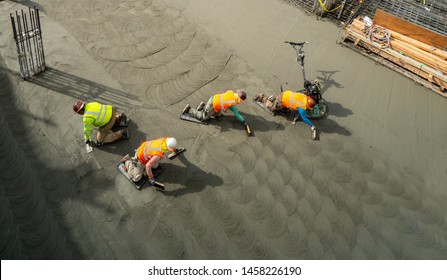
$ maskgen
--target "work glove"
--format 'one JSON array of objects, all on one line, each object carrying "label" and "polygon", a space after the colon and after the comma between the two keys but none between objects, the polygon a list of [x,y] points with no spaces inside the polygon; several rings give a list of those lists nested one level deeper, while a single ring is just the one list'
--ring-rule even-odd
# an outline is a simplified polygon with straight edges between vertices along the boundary
[{"label": "work glove", "polygon": [[156,185],[155,184],[155,178],[149,178],[149,184],[152,186]]},{"label": "work glove", "polygon": [[91,153],[93,150],[90,140],[86,140],[86,145],[85,145],[87,153]]}]

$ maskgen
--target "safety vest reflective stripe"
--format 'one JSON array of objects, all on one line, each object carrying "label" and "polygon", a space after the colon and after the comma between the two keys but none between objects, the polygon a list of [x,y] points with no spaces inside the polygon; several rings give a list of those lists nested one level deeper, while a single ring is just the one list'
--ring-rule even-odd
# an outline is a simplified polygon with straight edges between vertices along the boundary
[{"label": "safety vest reflective stripe", "polygon": [[[101,104],[98,112],[91,111],[85,112],[85,114],[92,115],[94,116],[97,121],[102,122],[104,121],[105,117],[106,114],[104,114],[103,107],[103,105]],[[102,113],[102,118],[100,118],[100,117]]]},{"label": "safety vest reflective stripe", "polygon": [[89,130],[93,129],[93,124],[87,124],[89,125],[85,125],[85,130]]},{"label": "safety vest reflective stripe", "polygon": [[[84,113],[84,116],[88,117],[92,117],[95,121],[94,121],[93,125],[98,126],[102,126],[106,124],[110,120],[112,112],[111,108],[113,108],[109,105],[104,105],[94,102],[95,103],[90,103],[86,105],[86,109],[88,109],[89,110]],[[99,104],[99,109],[98,107]]]},{"label": "safety vest reflective stripe", "polygon": [[294,100],[295,94],[291,94],[289,104],[290,104],[290,108],[294,110],[296,110],[297,107],[302,107],[300,108],[304,107],[304,104],[301,102],[297,100]]},{"label": "safety vest reflective stripe", "polygon": [[282,100],[283,106],[290,109],[295,110],[298,108],[306,109],[305,96],[306,98],[305,94],[292,92],[293,91],[285,91],[283,94]]},{"label": "safety vest reflective stripe", "polygon": [[161,139],[154,140],[145,142],[139,147],[137,151],[138,159],[144,164],[146,164],[153,155],[158,155],[162,157],[164,153],[163,154],[162,148],[163,142],[165,138],[161,138]]},{"label": "safety vest reflective stripe", "polygon": [[218,104],[215,104],[216,100],[216,98],[214,98],[213,103],[215,111],[217,112],[221,110],[226,109],[231,106],[237,105],[238,104],[238,100],[236,97],[236,93],[235,93],[232,91],[228,91],[222,94],[218,94]]}]

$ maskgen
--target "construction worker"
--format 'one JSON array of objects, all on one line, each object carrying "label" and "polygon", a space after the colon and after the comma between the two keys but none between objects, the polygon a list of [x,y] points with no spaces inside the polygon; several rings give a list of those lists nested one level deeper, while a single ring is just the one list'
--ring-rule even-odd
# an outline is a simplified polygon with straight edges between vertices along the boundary
[{"label": "construction worker", "polygon": [[120,124],[121,120],[128,118],[123,114],[117,114],[115,107],[109,105],[105,105],[95,102],[86,103],[82,101],[76,101],[73,106],[73,110],[78,114],[83,115],[84,133],[86,144],[91,145],[91,136],[93,127],[98,127],[97,140],[97,144],[100,145],[113,142],[121,138],[125,139],[129,138],[129,133],[127,129],[123,129],[115,132],[112,131],[112,127],[116,124]]},{"label": "construction worker", "polygon": [[285,108],[296,111],[296,117],[294,118],[292,123],[295,124],[299,117],[311,128],[311,136],[314,141],[316,138],[316,128],[308,118],[306,115],[306,110],[311,110],[316,104],[315,100],[312,97],[300,92],[293,92],[289,90],[286,90],[277,95],[276,98],[272,95],[267,97],[261,92],[253,99],[262,103],[269,109],[273,112],[277,112]]},{"label": "construction worker", "polygon": [[130,176],[132,180],[136,183],[140,181],[143,177],[145,171],[148,177],[149,182],[152,186],[155,185],[155,181],[154,172],[160,172],[161,170],[159,163],[165,153],[174,152],[177,148],[177,140],[172,137],[165,137],[154,140],[146,141],[142,143],[136,151],[134,157],[131,158],[128,154],[122,160],[125,164],[126,170]]},{"label": "construction worker", "polygon": [[246,99],[247,95],[245,91],[239,89],[235,92],[231,90],[226,91],[225,93],[213,95],[208,101],[207,103],[201,102],[197,109],[192,109],[188,103],[182,113],[184,114],[188,114],[201,121],[204,121],[213,118],[220,120],[222,119],[222,110],[226,111],[227,109],[231,110],[239,121],[247,128],[248,125],[244,118],[240,114],[236,106],[242,102]]}]

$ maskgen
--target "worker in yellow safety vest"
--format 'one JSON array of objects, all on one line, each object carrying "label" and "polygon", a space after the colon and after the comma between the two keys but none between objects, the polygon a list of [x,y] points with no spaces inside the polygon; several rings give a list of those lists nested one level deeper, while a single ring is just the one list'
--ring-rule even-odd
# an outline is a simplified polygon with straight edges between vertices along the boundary
[{"label": "worker in yellow safety vest", "polygon": [[95,102],[91,102],[87,103],[83,101],[76,101],[73,106],[74,112],[83,116],[84,132],[84,136],[86,144],[90,145],[91,141],[91,136],[93,127],[98,127],[97,140],[97,144],[100,145],[113,142],[121,138],[125,139],[129,138],[129,133],[127,129],[122,129],[115,132],[112,131],[113,126],[120,123],[122,119],[127,118],[124,114],[117,114],[116,108],[110,105],[105,105]]},{"label": "worker in yellow safety vest", "polygon": [[132,180],[137,184],[143,177],[145,171],[149,179],[149,183],[154,186],[155,180],[154,171],[161,171],[160,168],[159,163],[165,153],[174,152],[177,148],[177,140],[172,137],[165,137],[154,140],[146,141],[141,144],[136,151],[134,157],[127,155],[121,160],[125,164],[126,170],[129,174]]}]

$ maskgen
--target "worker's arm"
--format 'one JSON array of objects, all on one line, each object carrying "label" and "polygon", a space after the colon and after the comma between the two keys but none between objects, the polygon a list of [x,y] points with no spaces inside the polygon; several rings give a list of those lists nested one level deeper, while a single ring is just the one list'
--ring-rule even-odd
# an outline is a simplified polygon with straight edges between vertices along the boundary
[{"label": "worker's arm", "polygon": [[246,122],[245,121],[245,120],[240,114],[237,108],[237,106],[230,106],[229,108],[234,114],[238,120],[242,123]]},{"label": "worker's arm", "polygon": [[145,166],[146,170],[146,174],[147,174],[149,179],[153,179],[154,177],[152,172],[152,168],[160,161],[161,157],[157,155],[153,155],[155,156],[151,156],[150,160],[147,162]]},{"label": "worker's arm", "polygon": [[90,140],[92,132],[93,127],[94,119],[90,117],[83,117],[84,131],[84,137],[86,141],[86,142]]},{"label": "worker's arm", "polygon": [[298,114],[302,117],[301,118],[308,126],[313,127],[313,124],[311,122],[308,118],[306,114],[306,110],[302,109],[303,108],[298,108],[297,112],[297,116]]},{"label": "worker's arm", "polygon": [[252,133],[250,128],[248,124],[245,120],[240,114],[236,106],[230,106],[229,108],[234,114],[239,121],[243,124],[247,131],[248,136],[252,136]]}]

